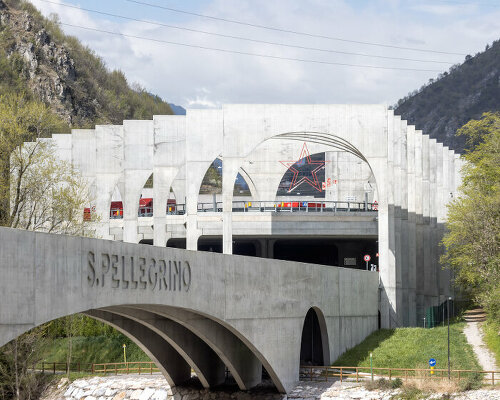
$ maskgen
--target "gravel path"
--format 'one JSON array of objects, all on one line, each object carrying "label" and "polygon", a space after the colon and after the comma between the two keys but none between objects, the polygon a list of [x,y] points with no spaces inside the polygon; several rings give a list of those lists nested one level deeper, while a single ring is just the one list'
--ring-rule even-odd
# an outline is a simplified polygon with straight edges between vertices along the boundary
[{"label": "gravel path", "polygon": [[488,349],[483,341],[483,336],[478,322],[468,322],[464,330],[464,333],[467,339],[468,343],[472,346],[474,351],[483,370],[488,371],[497,371],[499,370],[496,364],[493,356]]}]

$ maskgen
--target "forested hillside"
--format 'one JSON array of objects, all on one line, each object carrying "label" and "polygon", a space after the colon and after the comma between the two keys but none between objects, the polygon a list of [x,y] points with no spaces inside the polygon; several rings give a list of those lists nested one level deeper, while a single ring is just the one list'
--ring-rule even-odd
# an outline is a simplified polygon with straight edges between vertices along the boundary
[{"label": "forested hillside", "polygon": [[496,40],[491,46],[487,46],[485,51],[472,56],[467,56],[463,64],[454,66],[447,72],[443,73],[436,81],[430,80],[429,84],[399,100],[395,108],[395,113],[427,134],[453,149],[463,152],[465,147],[465,137],[456,135],[457,129],[472,119],[478,119],[486,111],[500,111],[500,40]]},{"label": "forested hillside", "polygon": [[151,94],[139,87],[130,85],[121,71],[109,71],[102,60],[90,49],[84,46],[75,38],[64,34],[55,21],[46,19],[29,2],[22,0],[0,0],[0,91],[24,91],[29,95],[41,100],[50,105],[51,109],[66,121],[70,127],[89,127],[99,123],[112,123],[121,124],[124,119],[149,119],[155,114],[173,114],[170,106],[159,97]]}]

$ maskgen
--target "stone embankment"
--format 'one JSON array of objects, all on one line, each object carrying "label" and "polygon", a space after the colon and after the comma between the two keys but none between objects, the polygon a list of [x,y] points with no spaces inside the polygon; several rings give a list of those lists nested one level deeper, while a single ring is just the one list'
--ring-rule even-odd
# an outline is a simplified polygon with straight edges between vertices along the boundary
[{"label": "stone embankment", "polygon": [[[286,400],[290,399],[299,400],[390,400],[399,393],[399,389],[382,391],[378,390],[369,391],[359,384],[334,382],[300,382],[289,395],[281,395],[270,390],[269,386],[262,386],[248,392],[239,392],[235,386],[213,391],[206,390],[194,382],[190,387],[170,388],[164,378],[160,375],[126,375],[106,377],[94,377],[76,380],[69,385],[65,378],[49,389],[43,396],[41,400],[250,400]],[[500,390],[476,390],[453,395],[449,398],[456,400],[500,400]],[[443,399],[443,394],[438,393],[428,396],[429,399]]]}]

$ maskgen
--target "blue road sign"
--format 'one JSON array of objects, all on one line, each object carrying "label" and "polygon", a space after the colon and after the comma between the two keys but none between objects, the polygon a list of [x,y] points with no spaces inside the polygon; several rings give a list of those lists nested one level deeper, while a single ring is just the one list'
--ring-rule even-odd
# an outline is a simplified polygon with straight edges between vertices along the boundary
[{"label": "blue road sign", "polygon": [[429,365],[432,367],[436,365],[436,360],[432,358],[430,359],[429,360]]}]

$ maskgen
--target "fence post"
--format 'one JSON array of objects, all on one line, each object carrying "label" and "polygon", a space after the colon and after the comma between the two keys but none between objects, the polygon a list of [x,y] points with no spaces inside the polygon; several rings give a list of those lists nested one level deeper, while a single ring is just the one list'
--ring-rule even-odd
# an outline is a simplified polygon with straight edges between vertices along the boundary
[{"label": "fence post", "polygon": [[496,372],[492,371],[492,385],[494,385],[495,378],[494,377],[494,373]]},{"label": "fence post", "polygon": [[53,366],[53,373],[55,376],[56,372],[56,364],[54,361]]},{"label": "fence post", "polygon": [[95,365],[93,362],[91,365],[91,373],[94,374],[95,369]]},{"label": "fence post", "polygon": [[389,369],[389,380],[393,379],[392,378],[392,371],[393,370]]},{"label": "fence post", "polygon": [[104,364],[104,375],[108,374],[107,373],[107,364]]},{"label": "fence post", "polygon": [[42,362],[42,373],[44,373],[45,369],[45,365],[44,364],[46,363]]},{"label": "fence post", "polygon": [[130,364],[126,363],[126,373],[128,376],[129,372],[129,365]]},{"label": "fence post", "polygon": [[81,364],[82,363],[78,362],[78,371],[80,374],[81,370]]},{"label": "fence post", "polygon": [[115,362],[115,375],[117,375],[117,365]]},{"label": "fence post", "polygon": [[359,382],[359,371],[357,366],[356,369],[356,382]]},{"label": "fence post", "polygon": [[138,372],[139,376],[141,373],[141,365],[139,362]]},{"label": "fence post", "polygon": [[152,371],[153,367],[151,366],[153,365],[150,361],[150,373],[152,376]]}]

